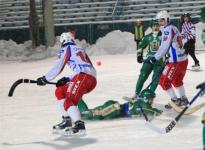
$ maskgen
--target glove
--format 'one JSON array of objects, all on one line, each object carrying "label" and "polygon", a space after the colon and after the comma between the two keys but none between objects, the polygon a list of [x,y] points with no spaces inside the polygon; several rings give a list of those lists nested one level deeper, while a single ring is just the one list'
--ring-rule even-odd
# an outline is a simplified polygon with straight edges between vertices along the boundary
[{"label": "glove", "polygon": [[140,56],[137,56],[137,61],[138,63],[142,63],[143,62],[143,58],[142,55],[138,55]]},{"label": "glove", "polygon": [[155,57],[151,56],[149,57],[145,60],[145,63],[149,63],[153,64],[157,61]]},{"label": "glove", "polygon": [[60,79],[59,79],[56,84],[56,87],[64,86],[66,83],[70,81],[70,79],[65,77],[64,77]]},{"label": "glove", "polygon": [[48,82],[45,77],[46,76],[41,76],[43,77],[39,77],[37,80],[37,85],[43,86],[46,85],[47,81]]}]

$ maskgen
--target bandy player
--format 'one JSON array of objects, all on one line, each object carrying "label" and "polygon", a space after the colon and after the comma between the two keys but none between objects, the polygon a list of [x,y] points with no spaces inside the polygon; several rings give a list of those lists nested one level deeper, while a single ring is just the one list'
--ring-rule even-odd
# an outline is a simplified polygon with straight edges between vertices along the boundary
[{"label": "bandy player", "polygon": [[[83,121],[81,121],[80,114],[77,106],[83,95],[93,90],[97,84],[96,77],[96,71],[91,62],[88,56],[85,52],[85,50],[77,46],[74,41],[71,33],[67,32],[61,34],[60,39],[61,44],[61,48],[59,52],[58,58],[53,66],[47,74],[37,79],[37,85],[45,85],[47,82],[52,80],[59,75],[64,68],[67,63],[73,73],[70,77],[65,77],[57,81],[57,88],[55,92],[56,98],[57,96],[59,106],[63,117],[63,121],[57,125],[53,126],[54,129],[58,129],[67,133],[72,133],[74,134],[82,131],[83,133],[85,130],[85,126]],[[74,122],[74,126],[72,126],[72,122]]]},{"label": "bandy player", "polygon": [[[154,63],[168,53],[169,57],[169,59],[161,76],[159,81],[161,86],[168,94],[171,98],[171,100],[177,104],[178,106],[182,106],[188,104],[188,100],[186,96],[185,91],[183,84],[183,79],[185,75],[188,63],[187,54],[186,55],[184,48],[183,50],[182,38],[180,33],[177,28],[170,23],[170,17],[167,11],[161,11],[156,15],[156,19],[157,19],[160,26],[160,29],[162,33],[162,39],[161,44],[157,52],[153,57],[150,57],[145,61],[149,63]],[[178,93],[180,97],[178,99],[174,89],[174,87]]]}]

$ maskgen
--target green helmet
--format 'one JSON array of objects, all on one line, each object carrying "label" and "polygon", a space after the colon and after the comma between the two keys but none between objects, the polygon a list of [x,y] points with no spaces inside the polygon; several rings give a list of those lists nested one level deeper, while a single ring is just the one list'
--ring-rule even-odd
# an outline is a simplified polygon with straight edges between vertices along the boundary
[{"label": "green helmet", "polygon": [[156,19],[152,19],[150,22],[150,27],[153,27],[154,25],[158,25],[158,21]]},{"label": "green helmet", "polygon": [[141,93],[141,97],[147,100],[148,99],[152,99],[156,97],[156,95],[152,90],[148,89],[144,89]]}]

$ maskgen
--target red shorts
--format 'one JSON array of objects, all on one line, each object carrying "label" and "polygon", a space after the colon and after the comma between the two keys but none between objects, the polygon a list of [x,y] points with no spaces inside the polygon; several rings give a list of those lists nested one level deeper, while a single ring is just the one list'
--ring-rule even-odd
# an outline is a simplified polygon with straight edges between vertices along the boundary
[{"label": "red shorts", "polygon": [[80,73],[80,74],[75,75],[70,82],[69,81],[66,85],[58,87],[57,88],[55,92],[55,94],[58,100],[65,99],[64,106],[65,110],[66,110],[71,106],[77,106],[83,95],[93,90],[95,87],[97,83],[96,78],[90,75],[84,73]]},{"label": "red shorts", "polygon": [[181,62],[175,63],[169,63],[166,65],[164,70],[160,78],[160,81],[159,82],[161,86],[164,90],[168,90],[173,85],[175,87],[179,87],[183,85],[183,79],[185,75],[187,69],[188,61],[189,60],[186,60]]}]

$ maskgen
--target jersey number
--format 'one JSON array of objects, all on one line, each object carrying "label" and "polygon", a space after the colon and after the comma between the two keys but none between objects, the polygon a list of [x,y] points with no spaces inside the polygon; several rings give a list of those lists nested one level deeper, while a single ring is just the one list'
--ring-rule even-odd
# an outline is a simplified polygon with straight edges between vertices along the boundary
[{"label": "jersey number", "polygon": [[80,51],[76,53],[77,57],[78,55],[82,61],[89,63],[90,62],[88,58],[87,60],[87,57]]}]

